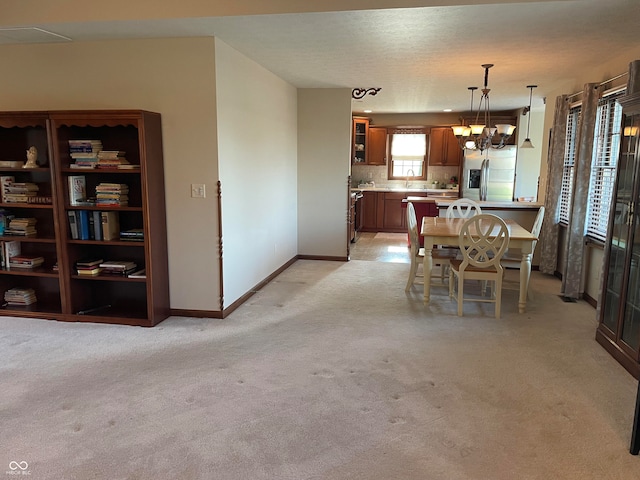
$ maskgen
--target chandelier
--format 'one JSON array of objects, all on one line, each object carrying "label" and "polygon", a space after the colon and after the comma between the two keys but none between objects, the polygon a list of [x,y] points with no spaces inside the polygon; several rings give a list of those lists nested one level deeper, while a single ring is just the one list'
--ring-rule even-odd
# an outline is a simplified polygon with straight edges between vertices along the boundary
[{"label": "chandelier", "polygon": [[[488,80],[489,70],[494,64],[483,64],[481,67],[485,69],[484,80],[484,85],[476,114],[475,123],[468,126],[462,125],[455,125],[451,127],[462,149],[474,150],[479,149],[481,152],[486,149],[493,148],[499,149],[506,147],[506,142],[513,133],[516,127],[509,124],[496,124],[494,128],[491,125]],[[471,92],[471,114],[473,114],[473,94],[477,87],[468,87]],[[493,139],[496,135],[500,137],[499,143],[494,143]],[[480,114],[483,113],[483,119],[484,123],[480,123]]]}]

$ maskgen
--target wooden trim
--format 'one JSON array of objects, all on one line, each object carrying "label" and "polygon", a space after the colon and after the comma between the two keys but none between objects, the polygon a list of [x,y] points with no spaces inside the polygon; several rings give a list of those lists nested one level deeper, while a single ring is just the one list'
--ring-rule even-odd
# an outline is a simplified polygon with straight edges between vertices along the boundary
[{"label": "wooden trim", "polygon": [[334,261],[345,261],[345,262],[349,260],[349,258],[345,256],[344,257],[340,256],[327,256],[305,255],[298,255],[297,258],[303,260],[311,260]]},{"label": "wooden trim", "polygon": [[234,311],[256,293],[275,278],[297,261],[297,257],[294,257],[288,261],[268,276],[263,280],[257,284],[246,293],[222,311],[222,318],[224,318]]},{"label": "wooden trim", "polygon": [[220,288],[219,307],[220,311],[224,311],[224,294],[223,271],[223,251],[222,228],[222,215],[221,198],[222,194],[221,187],[221,182],[222,181],[218,180],[217,185],[217,195],[218,203],[217,207],[218,213],[218,244],[219,252],[218,256],[219,270],[219,282]]},{"label": "wooden trim", "polygon": [[169,313],[173,316],[193,317],[200,318],[217,318],[222,319],[224,314],[220,311],[202,310],[175,309],[171,309]]},{"label": "wooden trim", "polygon": [[631,358],[616,344],[599,330],[596,330],[596,334],[595,338],[598,343],[619,363],[636,379],[640,379],[640,365],[636,360]]},{"label": "wooden trim", "polygon": [[583,299],[590,305],[594,308],[597,308],[597,300],[595,299],[585,292],[583,294]]}]

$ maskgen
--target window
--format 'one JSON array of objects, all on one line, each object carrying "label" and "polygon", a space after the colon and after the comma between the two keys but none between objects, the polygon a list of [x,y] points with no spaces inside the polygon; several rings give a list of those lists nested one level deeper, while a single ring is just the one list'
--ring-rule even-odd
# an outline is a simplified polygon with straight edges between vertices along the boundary
[{"label": "window", "polygon": [[390,157],[388,179],[395,179],[403,178],[426,179],[426,172],[425,163],[427,143],[427,137],[423,129],[398,129],[391,132],[390,137]]},{"label": "window", "polygon": [[577,138],[577,128],[579,123],[581,108],[581,104],[570,109],[567,121],[566,136],[562,182],[560,201],[560,205],[559,220],[561,224],[568,225],[571,206],[571,199],[573,192],[575,165],[575,158]]},{"label": "window", "polygon": [[623,90],[616,93],[603,96],[598,103],[594,140],[589,191],[588,210],[586,221],[587,237],[602,241],[606,241],[607,227],[610,207],[612,200],[617,168],[617,163],[620,146],[620,138],[622,118],[622,107],[616,100],[626,92]]}]

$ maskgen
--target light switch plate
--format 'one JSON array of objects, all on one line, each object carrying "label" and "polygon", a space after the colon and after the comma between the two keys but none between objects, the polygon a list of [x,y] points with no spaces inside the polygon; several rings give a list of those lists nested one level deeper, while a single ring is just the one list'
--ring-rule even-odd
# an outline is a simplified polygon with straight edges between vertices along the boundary
[{"label": "light switch plate", "polygon": [[191,197],[194,198],[204,198],[206,197],[206,193],[205,184],[191,184]]}]

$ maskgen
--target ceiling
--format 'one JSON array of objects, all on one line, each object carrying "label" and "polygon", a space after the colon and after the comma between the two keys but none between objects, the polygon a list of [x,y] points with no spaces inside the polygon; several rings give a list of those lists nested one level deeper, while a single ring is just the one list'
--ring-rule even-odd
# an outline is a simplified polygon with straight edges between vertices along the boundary
[{"label": "ceiling", "polygon": [[[382,88],[378,95],[352,101],[354,111],[372,110],[376,113],[440,112],[447,108],[460,112],[470,109],[470,86],[482,87],[485,62],[494,64],[489,73],[491,110],[511,110],[529,105],[529,84],[539,85],[533,92],[533,108],[541,108],[546,94],[568,85],[573,87],[573,79],[598,70],[601,59],[637,51],[637,33],[640,27],[640,0],[512,1],[498,0],[485,4],[467,0],[473,5],[452,5],[453,1],[430,2],[450,5],[425,7],[222,16],[159,16],[149,18],[101,20],[95,17],[49,22],[6,24],[7,18],[0,20],[0,45],[141,38],[215,36],[293,85],[302,88]],[[480,94],[476,91],[474,105],[476,110]],[[392,3],[371,0],[370,4]],[[42,12],[32,17],[43,19]],[[21,12],[26,19],[29,12]]]}]

